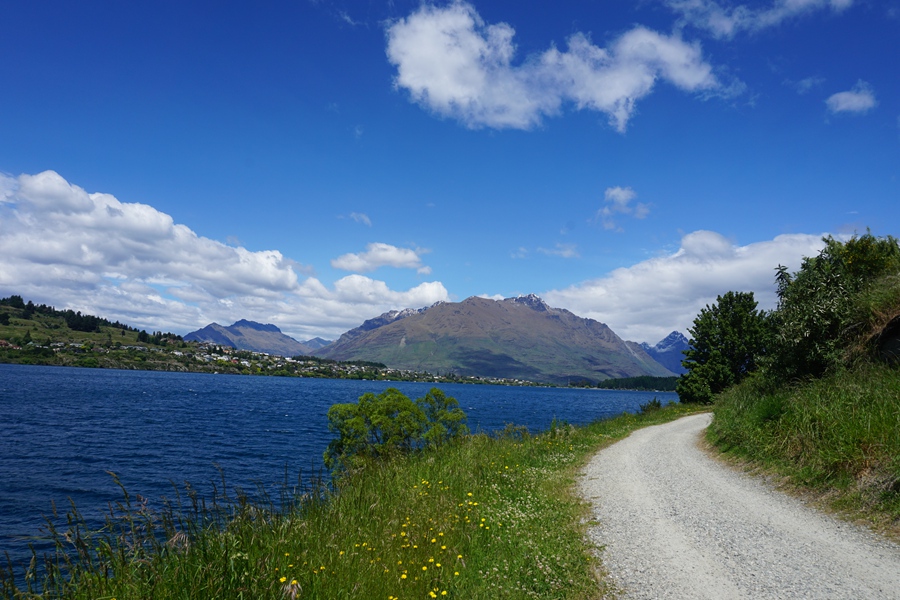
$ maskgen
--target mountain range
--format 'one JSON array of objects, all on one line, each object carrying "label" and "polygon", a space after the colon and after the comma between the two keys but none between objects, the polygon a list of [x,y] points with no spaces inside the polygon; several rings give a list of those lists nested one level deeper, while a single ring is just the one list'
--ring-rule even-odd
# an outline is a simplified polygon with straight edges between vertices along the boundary
[{"label": "mountain range", "polygon": [[246,320],[240,320],[229,326],[222,326],[216,322],[184,336],[185,341],[207,342],[223,346],[228,346],[241,350],[245,350],[290,357],[301,355],[310,355],[331,343],[318,337],[302,343],[282,333],[277,326],[270,324],[263,324]]},{"label": "mountain range", "polygon": [[367,360],[406,370],[421,370],[439,374],[450,373],[557,383],[600,380],[644,375],[671,376],[671,372],[650,357],[640,345],[625,342],[603,323],[577,316],[565,309],[552,308],[534,294],[501,300],[472,297],[458,303],[440,302],[428,308],[388,312],[344,334],[334,343],[316,352],[319,356],[340,360]]},{"label": "mountain range", "polygon": [[567,310],[551,307],[535,294],[500,300],[472,297],[458,303],[440,302],[426,308],[391,311],[369,320],[345,333],[335,343],[317,338],[301,343],[284,334],[274,325],[241,320],[228,327],[214,323],[185,336],[185,340],[203,341],[236,348],[285,356],[311,355],[343,361],[358,360],[382,363],[393,368],[442,374],[518,379],[559,384],[576,381],[596,382],[604,379],[641,376],[667,376],[683,373],[681,351],[689,345],[682,333],[674,332],[654,346],[621,340],[606,324],[577,316]]}]

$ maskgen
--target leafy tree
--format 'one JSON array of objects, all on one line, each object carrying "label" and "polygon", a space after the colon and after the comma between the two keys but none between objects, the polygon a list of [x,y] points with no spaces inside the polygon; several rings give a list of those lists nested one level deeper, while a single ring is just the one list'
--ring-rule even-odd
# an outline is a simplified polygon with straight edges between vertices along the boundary
[{"label": "leafy tree", "polygon": [[440,444],[454,438],[468,433],[468,428],[465,422],[467,417],[458,404],[455,398],[446,396],[443,391],[437,388],[432,388],[424,397],[417,400],[417,404],[423,411],[426,421],[426,430],[422,437],[425,442],[431,444]]},{"label": "leafy tree", "polygon": [[778,266],[776,278],[779,305],[774,314],[776,335],[770,369],[773,375],[782,379],[796,379],[806,377],[818,377],[839,366],[854,338],[864,333],[869,315],[862,314],[858,306],[860,296],[888,276],[897,276],[900,271],[900,247],[894,237],[878,238],[868,233],[842,243],[828,236],[824,238],[825,246],[818,256],[804,259],[798,272],[790,274],[784,266]]},{"label": "leafy tree", "polygon": [[326,466],[335,470],[351,467],[367,458],[378,457],[410,449],[420,439],[425,427],[425,416],[422,410],[410,399],[394,388],[389,388],[377,396],[372,393],[363,394],[356,404],[342,403],[332,405],[328,412],[329,430],[339,436],[330,442],[324,456]]},{"label": "leafy tree", "polygon": [[682,402],[699,403],[711,403],[714,395],[739,382],[758,368],[760,359],[766,350],[770,336],[767,315],[757,309],[757,303],[752,292],[729,292],[717,298],[713,306],[707,305],[695,319],[689,332],[691,336],[690,348],[684,352],[686,358],[681,364],[689,371],[679,379],[676,390]]},{"label": "leafy tree", "polygon": [[368,460],[404,453],[431,444],[440,444],[469,431],[464,423],[466,417],[455,399],[445,396],[441,390],[433,388],[423,397],[414,402],[395,388],[389,388],[380,394],[366,393],[359,398],[357,403],[340,403],[332,405],[328,412],[329,430],[338,435],[329,444],[324,454],[325,465],[336,472],[361,466]]}]

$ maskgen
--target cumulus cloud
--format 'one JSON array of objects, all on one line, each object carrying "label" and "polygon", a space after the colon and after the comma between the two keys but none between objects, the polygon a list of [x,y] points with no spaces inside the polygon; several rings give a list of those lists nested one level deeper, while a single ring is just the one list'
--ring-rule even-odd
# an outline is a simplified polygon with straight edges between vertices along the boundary
[{"label": "cumulus cloud", "polygon": [[835,12],[841,12],[852,5],[853,0],[775,0],[771,5],[764,8],[749,7],[745,4],[734,6],[726,5],[715,0],[663,0],[666,5],[680,16],[683,23],[705,30],[718,38],[730,38],[741,32],[756,32],[779,25],[789,19],[802,16],[819,10],[830,9]]},{"label": "cumulus cloud", "polygon": [[605,189],[604,197],[605,205],[598,212],[596,216],[602,223],[604,228],[610,230],[621,230],[614,218],[615,215],[630,215],[642,220],[649,214],[650,206],[644,203],[637,203],[632,206],[631,201],[638,197],[636,193],[631,187],[621,187],[617,186]]},{"label": "cumulus cloud", "polygon": [[856,113],[864,113],[875,107],[877,104],[872,88],[867,82],[860,80],[854,86],[851,90],[837,93],[829,97],[826,101],[826,105],[829,111],[834,114],[843,112]]},{"label": "cumulus cloud", "polygon": [[561,51],[554,47],[517,65],[512,64],[516,49],[513,40],[515,30],[506,23],[486,24],[471,4],[458,1],[443,8],[425,4],[409,16],[391,23],[387,29],[387,57],[398,70],[393,82],[397,88],[406,90],[414,101],[440,115],[456,119],[473,128],[483,127],[528,129],[539,124],[543,117],[557,115],[565,103],[584,109],[605,113],[614,128],[622,133],[635,110],[637,101],[648,95],[660,79],[685,91],[723,94],[732,93],[716,77],[711,66],[703,58],[699,44],[686,42],[677,35],[667,36],[643,27],[636,27],[624,33],[605,49],[593,44],[584,33],[576,33],[567,40],[567,51]]},{"label": "cumulus cloud", "polygon": [[427,253],[429,250],[402,248],[383,243],[369,243],[365,253],[349,253],[341,256],[331,261],[332,267],[343,270],[361,272],[373,271],[384,266],[415,269],[421,274],[430,274],[430,268],[422,264],[420,254]]},{"label": "cumulus cloud", "polygon": [[774,283],[775,268],[781,263],[793,271],[799,269],[803,256],[815,256],[824,245],[820,235],[795,234],[778,236],[772,240],[738,246],[720,234],[709,231],[696,231],[684,236],[677,251],[641,262],[630,267],[616,269],[604,277],[583,282],[564,289],[545,292],[542,296],[550,305],[566,308],[579,315],[606,323],[624,339],[656,343],[673,330],[686,332],[701,309],[715,301],[716,297],[729,291],[752,291],[763,309],[773,309],[777,302]]},{"label": "cumulus cloud", "polygon": [[213,321],[228,323],[241,318],[274,323],[295,337],[337,335],[371,317],[391,309],[427,305],[449,298],[447,292],[439,282],[424,283],[406,291],[390,290],[385,283],[355,274],[337,281],[331,290],[313,277],[302,279],[300,274],[308,270],[276,250],[252,251],[199,236],[185,225],[176,224],[170,216],[144,204],[121,202],[110,194],[89,193],[50,170],[36,175],[0,176],[0,294],[20,294],[29,299],[123,321],[139,327],[185,333]]}]

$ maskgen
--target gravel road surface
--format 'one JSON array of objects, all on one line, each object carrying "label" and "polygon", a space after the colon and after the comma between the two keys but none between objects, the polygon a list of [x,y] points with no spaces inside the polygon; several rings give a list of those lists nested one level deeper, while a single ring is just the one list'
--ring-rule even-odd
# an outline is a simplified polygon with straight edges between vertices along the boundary
[{"label": "gravel road surface", "polygon": [[900,599],[900,547],[854,525],[836,520],[774,490],[760,479],[735,472],[711,459],[697,445],[702,430],[711,422],[709,413],[683,418],[668,424],[643,429],[598,453],[584,469],[579,485],[583,497],[592,503],[595,522],[588,532],[592,541],[604,549],[601,559],[625,598],[652,599],[821,599]]}]

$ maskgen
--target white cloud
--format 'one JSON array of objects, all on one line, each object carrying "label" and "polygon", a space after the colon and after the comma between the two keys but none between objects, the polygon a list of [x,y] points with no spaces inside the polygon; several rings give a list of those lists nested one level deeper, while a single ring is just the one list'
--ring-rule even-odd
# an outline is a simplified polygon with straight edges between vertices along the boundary
[{"label": "white cloud", "polygon": [[875,107],[877,104],[872,87],[866,82],[859,80],[851,90],[837,93],[829,97],[826,102],[829,111],[835,114],[841,112],[860,113],[864,113]]},{"label": "white cloud", "polygon": [[567,244],[557,243],[554,248],[550,249],[540,247],[536,250],[543,254],[551,256],[556,256],[564,258],[578,258],[579,256],[576,244]]},{"label": "white cloud", "polygon": [[621,230],[613,217],[618,214],[627,215],[632,215],[636,218],[643,219],[649,214],[650,206],[644,203],[638,203],[632,206],[630,202],[638,196],[632,188],[628,187],[624,188],[617,186],[606,189],[604,195],[605,206],[598,211],[596,216],[602,223],[604,228],[610,230]]},{"label": "white cloud", "polygon": [[821,86],[825,81],[824,77],[810,76],[799,81],[793,84],[793,86],[797,91],[801,95],[808,93],[813,89]]},{"label": "white cloud", "polygon": [[706,30],[718,38],[730,38],[741,32],[756,32],[779,25],[789,19],[807,14],[819,10],[830,9],[835,12],[840,12],[848,8],[853,4],[853,0],[775,0],[770,6],[763,8],[750,7],[745,4],[735,6],[725,5],[714,0],[663,0],[668,7],[681,16],[682,23]]},{"label": "white cloud", "polygon": [[506,298],[500,294],[476,294],[475,297],[484,298],[484,299],[500,301]]},{"label": "white cloud", "polygon": [[635,198],[637,195],[632,188],[628,187],[624,188],[618,186],[607,188],[604,193],[605,201],[613,206],[619,207],[619,209],[624,211],[627,207],[628,203]]},{"label": "white cloud", "polygon": [[430,268],[422,265],[420,255],[428,252],[429,250],[401,248],[383,243],[369,243],[365,253],[349,253],[341,256],[331,261],[332,267],[343,270],[361,272],[373,271],[385,266],[400,268],[407,268],[416,269],[419,274],[430,274]]},{"label": "white cloud", "polygon": [[710,65],[703,60],[699,45],[686,42],[676,35],[668,36],[638,26],[616,38],[607,49],[596,46],[581,32],[568,38],[568,50],[563,52],[553,47],[515,67],[512,62],[516,49],[513,43],[514,29],[506,23],[487,25],[470,3],[458,1],[441,8],[426,3],[406,18],[391,23],[387,29],[387,53],[389,61],[396,67],[395,86],[408,91],[413,100],[440,115],[457,119],[469,127],[513,128],[528,129],[539,124],[543,117],[558,114],[564,103],[607,114],[612,126],[622,132],[635,110],[636,102],[649,94],[657,81],[662,79],[685,91],[729,93],[716,78]]},{"label": "white cloud", "polygon": [[353,212],[349,215],[351,219],[358,223],[361,223],[367,226],[371,227],[372,225],[370,218],[366,214],[362,213]]},{"label": "white cloud", "polygon": [[820,235],[795,234],[778,236],[772,240],[738,246],[719,234],[711,231],[697,231],[684,236],[677,252],[650,259],[629,267],[616,269],[604,277],[583,282],[565,289],[546,292],[542,296],[550,305],[566,308],[579,315],[606,323],[619,335],[625,339],[655,343],[674,330],[686,332],[701,309],[715,301],[716,297],[729,291],[752,291],[763,309],[773,309],[777,302],[774,283],[775,268],[781,263],[793,271],[799,268],[803,256],[816,256],[823,245]]},{"label": "white cloud", "polygon": [[303,280],[298,274],[308,270],[276,250],[252,251],[202,237],[147,204],[124,203],[109,194],[89,193],[50,170],[36,175],[0,176],[0,295],[19,294],[34,301],[94,314],[140,327],[185,333],[214,321],[226,324],[242,318],[273,323],[298,339],[335,336],[374,316],[391,309],[425,306],[450,297],[440,282],[423,283],[407,291],[390,290],[385,283],[355,274],[337,281],[331,290],[312,276]]}]

